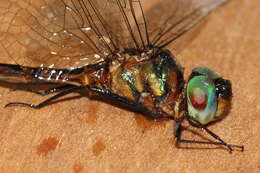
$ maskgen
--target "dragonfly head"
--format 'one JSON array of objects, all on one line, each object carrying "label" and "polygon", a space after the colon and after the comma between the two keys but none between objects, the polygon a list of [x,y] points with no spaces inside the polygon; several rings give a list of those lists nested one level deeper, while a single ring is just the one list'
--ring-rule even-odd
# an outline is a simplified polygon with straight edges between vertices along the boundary
[{"label": "dragonfly head", "polygon": [[202,67],[197,68],[193,69],[188,81],[186,90],[187,106],[187,112],[189,117],[191,117],[191,122],[197,124],[194,122],[192,122],[192,119],[198,122],[203,125],[205,125],[211,122],[214,122],[223,118],[226,116],[231,104],[232,92],[230,80],[226,80],[218,76],[216,73],[209,69]]}]

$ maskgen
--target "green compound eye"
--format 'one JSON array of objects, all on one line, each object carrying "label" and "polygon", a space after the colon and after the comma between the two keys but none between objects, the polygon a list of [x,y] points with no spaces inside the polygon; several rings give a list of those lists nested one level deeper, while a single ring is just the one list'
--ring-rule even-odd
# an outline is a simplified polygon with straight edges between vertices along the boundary
[{"label": "green compound eye", "polygon": [[191,116],[201,123],[202,124],[206,124],[213,120],[217,109],[217,101],[215,85],[212,80],[207,77],[208,76],[204,76],[200,75],[202,76],[196,76],[189,80],[187,87],[187,91],[188,109],[189,116]]}]

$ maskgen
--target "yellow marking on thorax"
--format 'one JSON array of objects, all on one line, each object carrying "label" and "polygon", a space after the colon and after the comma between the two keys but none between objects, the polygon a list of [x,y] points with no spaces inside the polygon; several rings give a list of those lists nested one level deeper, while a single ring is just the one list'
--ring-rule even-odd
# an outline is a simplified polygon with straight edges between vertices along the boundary
[{"label": "yellow marking on thorax", "polygon": [[90,81],[88,74],[84,73],[82,73],[82,79],[81,80],[83,85],[89,85]]}]

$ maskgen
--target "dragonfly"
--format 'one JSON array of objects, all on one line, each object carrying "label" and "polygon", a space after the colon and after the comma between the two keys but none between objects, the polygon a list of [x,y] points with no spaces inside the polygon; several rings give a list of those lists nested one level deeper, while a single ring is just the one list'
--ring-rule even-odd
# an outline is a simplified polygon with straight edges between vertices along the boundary
[{"label": "dragonfly", "polygon": [[[213,71],[204,67],[198,67],[193,69],[187,81],[183,77],[183,68],[178,62],[175,56],[167,47],[175,43],[182,36],[216,8],[226,3],[227,0],[88,0],[46,0],[42,1],[36,0],[29,1],[25,0],[15,1],[3,0],[0,5],[1,17],[0,43],[11,63],[0,63],[0,80],[17,84],[56,84],[53,88],[46,90],[35,90],[27,88],[19,88],[19,89],[42,95],[53,95],[39,104],[16,102],[7,103],[6,107],[19,105],[37,109],[41,108],[62,97],[71,93],[86,91],[95,95],[102,96],[130,109],[139,112],[150,120],[174,120],[174,136],[177,143],[187,143],[210,144],[225,146],[230,153],[234,148],[244,151],[244,146],[231,144],[226,142],[207,127],[209,125],[224,118],[231,103],[232,93],[231,82],[223,78]],[[202,129],[216,141],[201,141],[182,138],[181,133],[184,129],[182,124],[186,120],[192,126]],[[18,49],[13,49],[14,44]]]}]

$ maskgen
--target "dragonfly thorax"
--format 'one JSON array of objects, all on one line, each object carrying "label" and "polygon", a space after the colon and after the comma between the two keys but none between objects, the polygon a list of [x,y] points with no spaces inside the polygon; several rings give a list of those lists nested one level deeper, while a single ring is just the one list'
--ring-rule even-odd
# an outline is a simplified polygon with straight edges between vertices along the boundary
[{"label": "dragonfly thorax", "polygon": [[109,89],[114,93],[124,97],[134,102],[136,102],[144,106],[153,112],[163,112],[169,115],[174,115],[174,108],[179,99],[180,94],[183,92],[184,81],[183,77],[182,68],[178,64],[172,54],[167,50],[161,50],[157,51],[150,51],[153,53],[134,54],[130,54],[127,52],[121,55],[121,62],[117,59],[110,62],[109,65],[108,70],[110,78],[109,85]]}]

